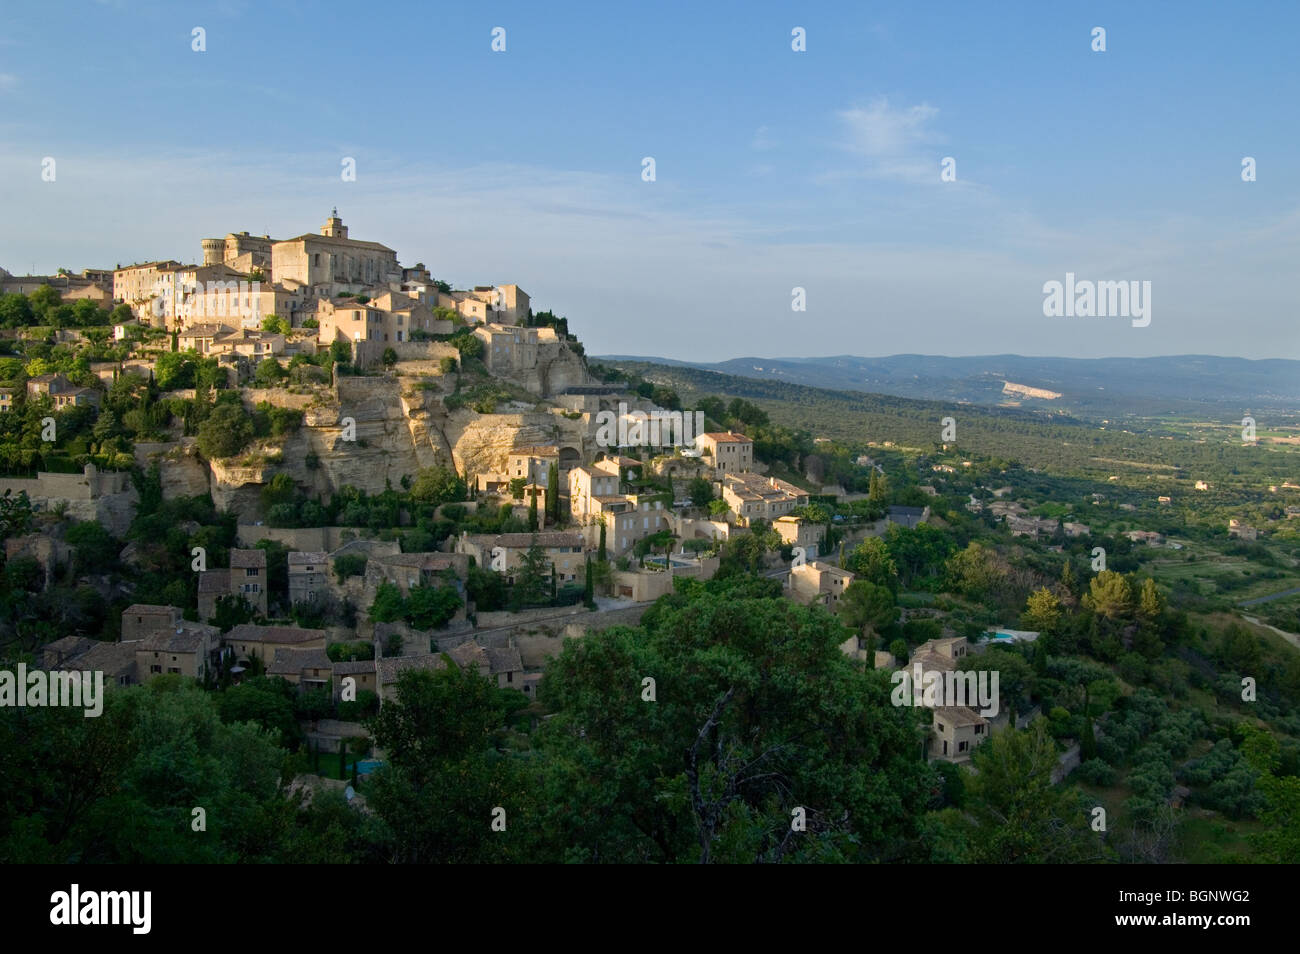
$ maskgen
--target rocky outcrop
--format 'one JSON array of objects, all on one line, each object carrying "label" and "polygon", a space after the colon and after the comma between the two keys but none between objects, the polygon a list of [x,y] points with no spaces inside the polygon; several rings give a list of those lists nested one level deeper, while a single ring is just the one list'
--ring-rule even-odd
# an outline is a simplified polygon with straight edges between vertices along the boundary
[{"label": "rocky outcrop", "polygon": [[[306,493],[327,498],[348,484],[372,494],[401,485],[402,478],[434,465],[453,466],[462,476],[505,471],[509,450],[520,445],[559,444],[566,463],[590,458],[596,452],[591,419],[566,417],[556,408],[525,409],[521,404],[514,413],[481,414],[467,408],[448,412],[442,398],[454,388],[454,378],[433,372],[437,362],[403,361],[398,375],[342,376],[331,389],[319,389],[303,411],[303,425],[286,439],[262,441],[238,458],[205,462],[198,455],[191,438],[172,445],[157,445],[149,457],[159,463],[166,497],[211,493],[216,506],[249,514],[257,512],[261,487],[277,472],[286,472]],[[534,370],[504,378],[537,393],[554,393],[571,385],[591,382],[583,358],[564,345],[544,349]]]},{"label": "rocky outcrop", "polygon": [[207,463],[199,455],[196,442],[193,438],[184,438],[179,442],[157,445],[158,450],[148,455],[147,460],[141,462],[146,468],[153,463],[158,464],[164,500],[184,496],[200,496],[212,492],[212,475]]}]

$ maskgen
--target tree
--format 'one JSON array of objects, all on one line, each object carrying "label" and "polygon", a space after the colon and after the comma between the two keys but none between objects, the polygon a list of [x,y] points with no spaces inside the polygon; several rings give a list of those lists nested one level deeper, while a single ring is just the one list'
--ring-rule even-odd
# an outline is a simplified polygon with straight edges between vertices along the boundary
[{"label": "tree", "polygon": [[120,421],[111,408],[105,407],[100,413],[91,432],[97,441],[104,442],[108,441],[120,434],[121,428]]},{"label": "tree", "polygon": [[[512,832],[528,830],[528,797],[520,771],[494,751],[493,735],[503,724],[504,712],[494,684],[474,671],[450,665],[446,669],[405,671],[398,678],[395,698],[385,702],[372,724],[375,743],[387,752],[386,765],[368,781],[367,800],[383,823],[384,851],[390,861],[409,863],[458,863],[511,860],[519,849],[519,837]],[[505,832],[493,832],[489,825],[496,807],[507,807],[510,821]],[[483,821],[467,825],[469,819]]]},{"label": "tree", "polygon": [[584,588],[584,605],[593,610],[596,606],[594,595],[594,585],[592,573],[592,561],[589,554],[585,561]]},{"label": "tree", "polygon": [[235,626],[252,621],[255,615],[254,607],[243,594],[229,594],[218,597],[214,604],[214,616],[207,622],[217,627],[223,633],[227,632]]},{"label": "tree", "polygon": [[538,543],[535,534],[531,544],[525,553],[515,574],[515,581],[511,591],[511,608],[516,610],[523,607],[546,604],[550,588],[550,578],[549,563],[546,553]]},{"label": "tree", "polygon": [[398,361],[398,357],[396,351],[391,347],[386,347],[383,352],[381,360],[386,368],[392,369]]},{"label": "tree", "polygon": [[1263,829],[1250,837],[1259,862],[1279,864],[1300,864],[1300,776],[1279,774],[1279,747],[1277,739],[1265,729],[1245,721],[1237,725],[1243,737],[1242,752],[1245,759],[1258,774],[1256,786],[1264,798],[1266,808],[1259,814]]},{"label": "tree", "polygon": [[921,524],[911,530],[892,524],[886,533],[885,540],[888,551],[898,570],[901,585],[908,586],[921,579],[936,576],[952,549],[953,543],[948,534],[928,524]]},{"label": "tree", "polygon": [[701,508],[707,507],[709,503],[713,498],[713,491],[712,486],[708,480],[698,476],[692,478],[687,484],[687,494],[693,506]]},{"label": "tree", "polygon": [[422,468],[416,475],[409,492],[412,499],[418,502],[435,506],[444,503],[464,500],[466,495],[466,485],[453,468],[442,465],[436,465],[428,468]]},{"label": "tree", "polygon": [[392,622],[398,620],[405,614],[406,606],[400,590],[396,585],[388,581],[382,581],[376,591],[376,595],[369,612],[370,618],[376,622]]},{"label": "tree", "polygon": [[1085,607],[1108,619],[1127,618],[1132,614],[1133,606],[1132,592],[1128,579],[1116,571],[1104,570],[1096,574],[1089,582],[1089,593],[1082,598]]},{"label": "tree", "polygon": [[877,633],[896,621],[898,614],[893,594],[885,587],[859,578],[846,588],[840,603],[839,614],[844,623],[859,633],[865,627],[869,627]]},{"label": "tree", "polygon": [[93,521],[77,522],[65,532],[65,541],[74,547],[76,552],[76,569],[78,573],[104,573],[110,571],[117,563],[120,546],[103,526]]},{"label": "tree", "polygon": [[[542,700],[554,714],[542,730],[549,794],[544,803],[549,855],[569,861],[631,862],[878,861],[898,858],[916,834],[914,805],[936,784],[932,771],[917,758],[922,736],[910,710],[888,705],[888,678],[853,665],[838,649],[848,634],[824,609],[798,606],[782,598],[772,581],[739,577],[702,583],[683,580],[683,589],[650,607],[638,628],[612,627],[568,643],[549,665]],[[647,676],[657,680],[659,699],[653,706],[643,702]],[[806,822],[806,833],[792,833],[791,817],[797,807]]]},{"label": "tree", "polygon": [[197,440],[199,450],[208,459],[228,458],[240,453],[253,435],[252,421],[242,407],[236,404],[223,403],[215,406],[199,428]]},{"label": "tree", "polygon": [[977,821],[972,860],[984,863],[1077,863],[1104,858],[1103,845],[1087,825],[1088,814],[1074,790],[1055,788],[1050,777],[1057,762],[1057,747],[1046,730],[1046,720],[1037,720],[1025,731],[1000,731],[974,750],[971,762],[978,772],[967,780],[967,809]]},{"label": "tree", "polygon": [[280,363],[278,359],[271,355],[262,359],[257,365],[253,375],[253,382],[257,387],[266,388],[273,388],[279,386],[288,376],[288,372]]},{"label": "tree", "polygon": [[1062,569],[1061,580],[1061,584],[1064,589],[1071,594],[1075,594],[1077,589],[1077,583],[1071,560],[1067,557]]},{"label": "tree", "polygon": [[13,494],[11,488],[7,488],[0,498],[0,541],[27,533],[30,528],[33,517],[33,509],[26,490]]},{"label": "tree", "polygon": [[283,747],[294,749],[301,743],[302,733],[295,715],[296,688],[282,679],[262,676],[249,679],[226,690],[219,697],[219,709],[224,723],[251,722],[275,734]]},{"label": "tree", "polygon": [[1006,577],[1006,571],[998,560],[996,552],[976,542],[971,542],[965,549],[952,556],[946,563],[948,584],[953,590],[973,599],[982,599],[999,590]]},{"label": "tree", "polygon": [[869,481],[868,498],[870,502],[878,511],[884,507],[888,499],[888,480],[882,473],[873,469]]},{"label": "tree", "polygon": [[51,317],[53,312],[62,302],[61,296],[56,289],[48,285],[40,285],[30,293],[27,297],[34,315],[44,323],[51,323]]},{"label": "tree", "polygon": [[553,523],[559,523],[559,477],[558,462],[552,461],[549,465],[548,470],[545,501],[545,511],[548,522]]},{"label": "tree", "polygon": [[539,520],[537,498],[537,494],[529,491],[528,530],[535,534],[539,528]]},{"label": "tree", "polygon": [[7,328],[27,327],[34,323],[35,317],[30,301],[26,295],[12,293],[0,295],[0,326]]},{"label": "tree", "polygon": [[194,376],[195,366],[192,352],[180,352],[170,351],[158,355],[154,368],[154,377],[160,391],[176,390],[193,387],[195,382]]},{"label": "tree", "polygon": [[1156,587],[1155,580],[1146,577],[1141,584],[1137,610],[1138,618],[1147,624],[1154,624],[1163,614],[1165,604]]},{"label": "tree", "polygon": [[1022,623],[1027,629],[1049,634],[1054,633],[1061,617],[1060,600],[1045,586],[1030,594],[1027,600],[1025,612],[1022,617]]},{"label": "tree", "polygon": [[415,629],[425,630],[442,628],[452,619],[463,604],[455,589],[450,586],[415,586],[410,588],[405,607],[405,617]]},{"label": "tree", "polygon": [[488,612],[506,608],[507,596],[505,580],[501,573],[471,565],[467,580],[467,592],[470,599],[474,602],[476,611]]},{"label": "tree", "polygon": [[884,541],[878,537],[866,537],[849,555],[846,568],[852,571],[858,579],[886,588],[893,594],[897,594],[899,584],[897,567]]},{"label": "tree", "polygon": [[261,323],[262,330],[273,333],[285,334],[289,334],[292,329],[289,321],[281,316],[272,313],[264,317]]}]

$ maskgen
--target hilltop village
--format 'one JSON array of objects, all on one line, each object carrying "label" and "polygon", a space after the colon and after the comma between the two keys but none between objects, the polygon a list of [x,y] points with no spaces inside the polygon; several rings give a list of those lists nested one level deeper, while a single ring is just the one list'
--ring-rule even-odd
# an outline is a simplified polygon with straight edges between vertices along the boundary
[{"label": "hilltop village", "polygon": [[[349,718],[317,732],[324,746],[365,732],[351,720],[377,710],[405,669],[467,666],[529,699],[563,638],[635,618],[680,578],[707,580],[717,571],[723,546],[749,536],[759,562],[795,600],[835,607],[854,581],[855,573],[819,559],[829,517],[810,509],[810,490],[768,473],[744,432],[705,429],[705,415],[644,384],[597,379],[563,318],[533,310],[528,294],[512,283],[455,290],[380,243],[355,239],[335,212],[317,233],[280,241],[239,232],[201,242],[202,264],[165,261],[33,278],[3,276],[4,292],[70,311],[72,319],[0,395],[4,411],[55,426],[49,440],[18,442],[6,451],[20,467],[37,459],[83,465],[0,480],[9,494],[24,494],[37,518],[99,524],[111,539],[127,538],[145,503],[204,500],[233,527],[223,538],[192,518],[159,529],[180,556],[180,575],[122,609],[114,641],[92,634],[64,636],[41,646],[35,662],[52,670],[103,670],[111,684],[130,685],[170,673],[214,684],[265,673],[329,696],[321,705]],[[47,580],[76,557],[78,533],[60,527],[12,536],[5,544],[10,559],[33,559]],[[963,761],[988,724],[975,712],[960,712],[950,728],[937,720],[935,755]],[[159,572],[169,565],[158,540],[133,540],[116,556],[124,565]],[[929,507],[882,507],[862,535],[925,521]],[[964,636],[924,644],[916,658],[944,671],[964,652]],[[897,661],[855,637],[842,648],[853,657]],[[107,326],[77,323],[97,311],[111,314]]]},{"label": "hilltop village", "polygon": [[[819,791],[821,773],[805,752],[747,729],[744,720],[811,733],[855,781],[823,794],[857,808],[809,819],[848,856],[1021,860],[1023,852],[1003,842],[1006,787],[982,785],[1012,764],[1046,785],[1032,857],[1198,858],[1173,833],[1212,814],[1230,854],[1238,820],[1269,816],[1281,802],[1233,781],[1273,777],[1248,746],[1256,716],[1283,741],[1280,765],[1293,764],[1294,697],[1300,682],[1293,623],[1295,482],[1235,447],[1248,476],[1222,466],[1153,483],[1121,473],[1087,481],[952,444],[942,411],[928,440],[829,439],[771,419],[791,408],[696,390],[686,407],[676,378],[590,362],[564,316],[542,309],[515,283],[456,288],[378,242],[354,239],[336,211],[317,233],[281,240],[242,232],[200,241],[201,263],[172,260],[38,276],[0,275],[0,651],[33,685],[110,687],[92,708],[128,730],[134,768],[101,796],[183,801],[148,786],[169,734],[215,752],[214,792],[230,784],[231,733],[256,732],[269,812],[310,791],[268,857],[310,857],[296,840],[320,824],[353,830],[351,847],[310,848],[374,860],[461,857],[457,833],[407,837],[442,818],[407,801],[417,791],[458,799],[461,758],[482,772],[469,814],[561,810],[541,795],[550,783],[574,793],[564,820],[528,830],[556,841],[525,849],[467,834],[463,856],[693,858],[697,833],[718,822],[694,759],[709,732],[781,764],[782,777]],[[609,766],[632,765],[650,739],[666,793],[612,788],[601,817],[623,817],[616,839],[583,808]],[[76,843],[107,858],[138,856],[134,843],[104,848],[94,827],[50,817],[41,838],[11,841],[15,852]],[[65,709],[32,708],[7,670],[0,670],[0,706],[16,723],[64,718]],[[892,835],[863,850],[861,830],[879,812],[866,777],[888,784]],[[788,826],[788,797],[758,785],[746,794],[747,811]],[[1087,826],[1082,793],[1123,819],[1114,837]],[[718,741],[709,770],[745,789],[744,769]],[[735,857],[779,857],[788,842],[770,833]],[[419,748],[451,726],[466,733],[447,752]],[[19,750],[30,771],[46,778],[59,759]],[[222,857],[256,856],[231,833]],[[656,821],[666,798],[682,800],[671,819]],[[1226,482],[1267,479],[1248,494]],[[902,421],[933,412],[897,405]],[[161,737],[152,713],[175,720]]]}]

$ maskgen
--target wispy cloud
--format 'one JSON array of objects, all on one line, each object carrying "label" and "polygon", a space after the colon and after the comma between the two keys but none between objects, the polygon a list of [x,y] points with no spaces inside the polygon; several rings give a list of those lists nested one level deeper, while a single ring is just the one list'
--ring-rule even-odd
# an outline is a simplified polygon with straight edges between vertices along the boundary
[{"label": "wispy cloud", "polygon": [[766,125],[761,125],[756,131],[750,147],[757,151],[767,151],[773,149],[776,145],[769,132],[769,127]]},{"label": "wispy cloud", "polygon": [[5,93],[16,89],[19,84],[18,77],[12,74],[6,73],[0,73],[0,93]]},{"label": "wispy cloud", "polygon": [[842,110],[837,114],[842,126],[844,149],[866,161],[859,173],[866,176],[915,181],[937,179],[937,162],[929,146],[943,141],[943,137],[933,128],[932,122],[939,113],[937,108],[925,103],[908,107],[892,107],[887,98],[881,95],[866,106]]},{"label": "wispy cloud", "polygon": [[[196,258],[201,237],[246,229],[279,237],[314,231],[335,204],[357,238],[378,240],[398,250],[402,262],[425,261],[437,276],[461,285],[515,280],[533,295],[535,304],[565,313],[592,353],[647,353],[716,361],[736,355],[735,324],[743,315],[746,340],[770,340],[773,354],[819,354],[832,339],[847,353],[907,352],[1069,354],[1210,352],[1295,356],[1300,343],[1285,332],[1248,338],[1225,327],[1224,316],[1285,314],[1292,296],[1282,262],[1300,248],[1300,212],[1291,207],[1237,223],[1232,242],[1216,248],[1223,224],[1196,216],[1173,222],[1107,218],[1066,227],[972,191],[956,204],[931,162],[934,190],[893,189],[864,208],[844,201],[831,230],[823,206],[801,211],[798,202],[734,212],[645,187],[638,177],[495,163],[463,168],[429,163],[384,161],[359,152],[357,182],[341,183],[337,151],[288,154],[269,160],[207,150],[174,151],[143,158],[90,152],[59,155],[58,182],[44,182],[30,151],[0,146],[0,199],[23,231],[0,230],[0,264],[17,270],[96,266],[153,258]],[[1128,324],[1050,322],[1042,317],[1042,285],[1069,270],[1086,277],[1152,279],[1158,304],[1152,326],[1138,338]],[[806,287],[810,312],[792,326],[791,288]],[[903,155],[919,141],[906,130],[893,138]],[[672,307],[664,317],[665,280],[671,282]]]}]

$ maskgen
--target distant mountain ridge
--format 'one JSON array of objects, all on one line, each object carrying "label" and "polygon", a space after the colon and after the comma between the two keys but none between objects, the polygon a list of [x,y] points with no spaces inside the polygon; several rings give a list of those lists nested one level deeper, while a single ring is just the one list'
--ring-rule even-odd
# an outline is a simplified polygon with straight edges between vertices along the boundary
[{"label": "distant mountain ridge", "polygon": [[810,358],[737,358],[715,363],[623,355],[595,356],[594,361],[643,361],[717,371],[738,376],[912,398],[1062,410],[1085,417],[1226,412],[1254,413],[1300,411],[1300,361],[1288,359],[1251,359],[1197,355],[1138,358],[1073,358],[1002,355],[955,357],[903,354],[873,358],[846,355]]}]

